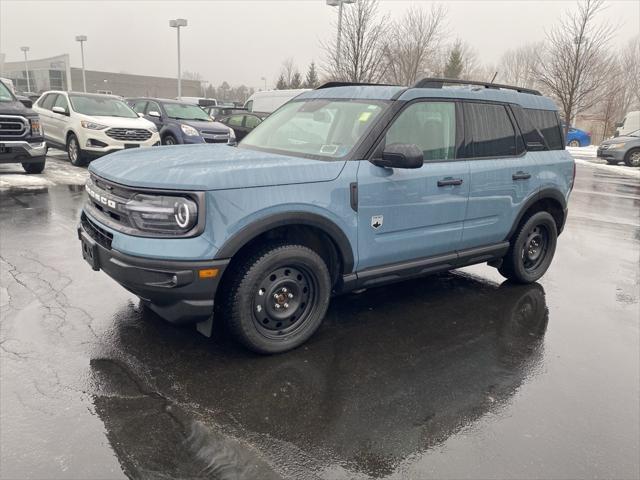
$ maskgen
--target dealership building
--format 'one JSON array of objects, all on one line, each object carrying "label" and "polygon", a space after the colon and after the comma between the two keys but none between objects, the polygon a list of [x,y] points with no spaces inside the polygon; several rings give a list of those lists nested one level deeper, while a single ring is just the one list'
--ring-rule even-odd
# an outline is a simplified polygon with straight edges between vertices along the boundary
[{"label": "dealership building", "polygon": [[[29,91],[38,93],[49,90],[60,90],[83,91],[82,69],[70,66],[69,54],[65,54],[49,58],[35,59],[28,59],[28,85],[24,61],[10,62],[4,62],[4,55],[0,54],[0,76],[12,80],[15,90],[23,92]],[[146,96],[162,98],[175,98],[177,94],[177,79],[173,78],[150,76],[125,73],[106,72],[91,70],[85,70],[87,92],[100,93],[110,93],[124,97],[137,96]],[[182,79],[182,96],[202,96],[202,86],[199,81]]]}]

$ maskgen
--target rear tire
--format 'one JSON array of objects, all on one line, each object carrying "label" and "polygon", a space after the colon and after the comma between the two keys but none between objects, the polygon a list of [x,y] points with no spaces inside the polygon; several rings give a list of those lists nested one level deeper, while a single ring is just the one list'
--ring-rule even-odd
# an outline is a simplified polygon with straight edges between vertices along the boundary
[{"label": "rear tire", "polygon": [[231,271],[223,288],[223,309],[228,329],[235,339],[251,350],[263,354],[281,353],[297,347],[305,342],[319,327],[327,311],[331,290],[330,275],[326,264],[316,252],[302,245],[282,244],[270,244],[252,253]]},{"label": "rear tire", "polygon": [[573,141],[570,141],[568,146],[573,147],[580,147],[580,142],[576,140],[571,140]]},{"label": "rear tire", "polygon": [[627,166],[632,167],[640,167],[640,148],[636,148],[628,151],[625,157],[624,161]]},{"label": "rear tire", "polygon": [[505,277],[516,282],[525,284],[534,282],[541,278],[550,266],[555,252],[557,241],[557,228],[554,218],[548,212],[542,211],[532,215],[523,222],[512,239],[510,247],[498,270]]},{"label": "rear tire", "polygon": [[45,167],[46,160],[42,160],[41,162],[36,162],[22,163],[23,168],[27,174],[38,174],[42,173]]},{"label": "rear tire", "polygon": [[68,157],[72,165],[80,167],[86,165],[86,155],[82,150],[75,134],[70,134],[67,141],[67,151]]}]

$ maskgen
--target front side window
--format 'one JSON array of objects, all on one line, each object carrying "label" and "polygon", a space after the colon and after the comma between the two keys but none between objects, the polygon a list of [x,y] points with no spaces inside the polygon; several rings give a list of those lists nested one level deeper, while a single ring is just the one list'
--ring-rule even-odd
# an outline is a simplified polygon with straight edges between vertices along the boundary
[{"label": "front side window", "polygon": [[39,106],[44,109],[51,110],[58,94],[50,93],[51,94],[47,94],[39,103]]},{"label": "front side window", "polygon": [[141,102],[137,102],[133,107],[133,110],[137,113],[144,113],[147,105],[147,102],[145,101],[139,101]]},{"label": "front side window", "polygon": [[473,103],[465,103],[465,121],[467,136],[470,141],[470,150],[466,156],[479,158],[490,157],[513,156],[518,155],[515,130],[504,105]]},{"label": "front side window", "polygon": [[180,120],[205,121],[211,122],[212,121],[208,114],[199,106],[190,104],[170,103],[163,103],[164,110],[165,110],[168,117],[173,119]]},{"label": "front side window", "polygon": [[348,155],[373,124],[388,102],[368,100],[344,100],[312,99],[308,100],[289,102],[268,117],[241,142],[241,147],[321,159],[336,159]]},{"label": "front side window", "polygon": [[117,98],[111,97],[92,96],[88,95],[73,94],[69,96],[73,110],[81,114],[92,116],[105,116],[131,118],[137,118],[137,114],[123,101]]},{"label": "front side window", "polygon": [[56,99],[53,105],[53,107],[60,107],[64,109],[67,113],[69,111],[68,104],[67,100],[65,96],[61,94],[59,94]]},{"label": "front side window", "polygon": [[388,131],[385,138],[385,145],[398,144],[416,144],[423,152],[425,161],[447,160],[455,158],[456,132],[456,125],[455,104],[451,102],[419,102],[409,105],[398,117]]}]

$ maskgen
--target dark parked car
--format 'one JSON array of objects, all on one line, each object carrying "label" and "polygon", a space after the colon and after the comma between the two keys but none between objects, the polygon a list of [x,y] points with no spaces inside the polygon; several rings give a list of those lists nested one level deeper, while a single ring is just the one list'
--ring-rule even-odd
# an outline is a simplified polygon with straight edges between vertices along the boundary
[{"label": "dark parked car", "polygon": [[268,115],[264,113],[247,112],[243,113],[237,113],[228,116],[217,118],[218,121],[234,130],[237,141],[242,140],[245,136],[262,122]]},{"label": "dark parked car", "polygon": [[41,173],[45,166],[45,157],[47,149],[39,116],[31,108],[31,99],[18,99],[4,83],[0,80],[0,164],[9,163],[21,163],[26,173]]},{"label": "dark parked car", "polygon": [[176,100],[152,98],[128,98],[127,102],[138,114],[156,125],[160,134],[162,145],[205,143],[226,143],[230,145],[236,145],[234,130],[220,123],[213,121],[209,115],[200,107],[196,105]]}]

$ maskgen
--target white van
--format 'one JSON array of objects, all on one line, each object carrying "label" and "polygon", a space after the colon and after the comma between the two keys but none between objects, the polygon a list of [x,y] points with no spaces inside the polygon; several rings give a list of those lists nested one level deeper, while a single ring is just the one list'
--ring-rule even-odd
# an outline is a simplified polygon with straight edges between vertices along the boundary
[{"label": "white van", "polygon": [[617,129],[616,136],[623,136],[640,129],[640,111],[629,111],[621,123],[616,124]]},{"label": "white van", "polygon": [[302,93],[311,90],[309,89],[291,89],[287,90],[273,90],[256,92],[250,96],[248,100],[244,103],[244,108],[251,112],[270,113],[276,110],[281,106]]}]

